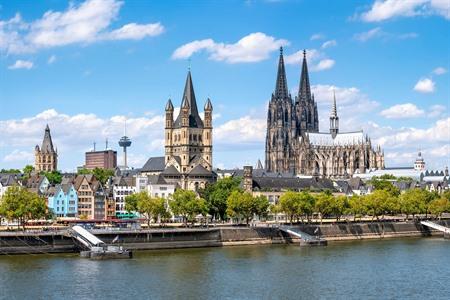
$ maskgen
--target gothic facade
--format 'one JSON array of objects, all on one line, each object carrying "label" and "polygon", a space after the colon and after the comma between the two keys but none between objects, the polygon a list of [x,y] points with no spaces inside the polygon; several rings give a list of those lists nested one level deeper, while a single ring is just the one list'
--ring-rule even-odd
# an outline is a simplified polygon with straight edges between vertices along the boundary
[{"label": "gothic facade", "polygon": [[165,123],[165,168],[162,174],[166,180],[177,184],[182,188],[196,191],[199,188],[204,188],[207,183],[214,181],[216,177],[212,169],[213,164],[212,141],[212,135],[213,131],[212,122],[212,113],[213,109],[212,104],[208,97],[204,107],[204,119],[200,117],[197,106],[192,79],[190,70],[187,75],[180,111],[175,120],[174,117],[174,106],[169,98],[165,110],[166,114]]},{"label": "gothic facade", "polygon": [[41,147],[36,144],[35,151],[35,171],[39,173],[39,172],[43,171],[48,172],[57,171],[57,161],[58,155],[57,150],[54,149],[49,126],[47,125],[45,129],[44,138]]},{"label": "gothic facade", "polygon": [[303,54],[303,60],[298,95],[293,99],[288,90],[282,48],[280,54],[275,91],[272,95],[268,109],[265,160],[266,170],[270,172],[291,173],[298,175],[308,175],[341,178],[349,177],[356,173],[363,173],[367,170],[384,168],[384,155],[380,147],[373,148],[369,137],[361,131],[349,132],[339,132],[339,118],[337,112],[335,96],[330,116],[330,127],[329,132],[319,132],[319,121],[317,104],[311,91],[305,50]]}]

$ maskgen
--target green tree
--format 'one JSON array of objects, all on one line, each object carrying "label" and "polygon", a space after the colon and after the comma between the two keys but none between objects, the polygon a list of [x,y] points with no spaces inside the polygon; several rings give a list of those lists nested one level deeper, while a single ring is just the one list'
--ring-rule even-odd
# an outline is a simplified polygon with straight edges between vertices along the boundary
[{"label": "green tree", "polygon": [[230,217],[239,219],[245,219],[247,226],[253,216],[254,210],[253,197],[250,193],[241,191],[235,190],[230,195],[227,200],[227,213]]},{"label": "green tree", "polygon": [[31,177],[31,173],[34,171],[34,167],[31,165],[26,165],[23,169],[24,179],[27,179]]},{"label": "green tree", "polygon": [[[393,179],[387,174],[385,175],[384,175],[379,178],[375,176],[370,180],[370,184],[372,184],[375,190],[384,190],[388,192],[392,195],[395,196],[399,196],[400,194],[400,190],[395,186],[392,183],[389,179]],[[396,177],[392,178],[395,179],[395,178]]]},{"label": "green tree", "polygon": [[18,174],[22,172],[18,169],[2,169],[1,168],[0,173],[9,174]]},{"label": "green tree", "polygon": [[147,224],[150,228],[150,223],[152,219],[156,223],[159,217],[165,217],[167,210],[165,206],[165,202],[164,199],[157,197],[152,197],[145,192],[143,192],[138,195],[138,200],[137,204],[138,210],[142,215],[146,217],[147,221]]},{"label": "green tree", "polygon": [[279,201],[279,205],[280,211],[284,212],[285,214],[288,218],[291,224],[292,224],[293,220],[297,213],[298,209],[298,204],[300,201],[300,197],[299,193],[292,191],[288,191],[286,192],[280,196]]},{"label": "green tree", "polygon": [[347,196],[343,195],[339,195],[341,196],[332,197],[332,201],[331,214],[335,216],[337,220],[338,221],[339,221],[341,217],[346,211],[348,207],[348,200]]},{"label": "green tree", "polygon": [[389,192],[387,190],[381,189],[380,190],[376,190],[371,193],[372,194],[367,195],[363,198],[366,211],[371,217],[372,215],[372,219],[377,218],[383,214],[384,214],[385,210],[385,206],[387,199],[391,196]]},{"label": "green tree", "polygon": [[355,222],[357,217],[362,218],[362,216],[366,214],[366,206],[365,208],[363,197],[365,196],[352,195],[348,200],[348,204],[347,213],[352,214]]},{"label": "green tree", "polygon": [[331,215],[333,212],[333,207],[334,197],[330,193],[322,192],[316,196],[315,207],[315,211],[319,213],[320,213],[320,221],[322,224],[323,217],[327,217]]},{"label": "green tree", "polygon": [[222,221],[226,219],[227,200],[232,191],[239,189],[241,178],[235,177],[225,177],[227,178],[220,179],[215,183],[208,185],[205,189],[200,191],[201,197],[205,199],[208,205],[209,213]]},{"label": "green tree", "polygon": [[18,222],[18,226],[22,225],[24,230],[27,220],[40,219],[48,216],[47,211],[45,200],[36,193],[31,192],[24,188],[19,186],[13,186],[8,189],[2,198],[0,205],[0,214],[4,216],[10,220],[15,220]]},{"label": "green tree", "polygon": [[50,172],[41,172],[41,174],[45,176],[49,181],[49,183],[53,185],[60,184],[62,180],[62,176],[60,172],[58,171],[54,171]]},{"label": "green tree", "polygon": [[185,224],[189,221],[195,222],[195,217],[200,214],[206,216],[208,209],[205,199],[198,198],[195,192],[186,190],[179,189],[175,191],[169,204],[172,211],[175,215],[182,216]]},{"label": "green tree", "polygon": [[142,192],[138,194],[132,194],[125,197],[125,210],[129,213],[138,211],[138,202],[139,196],[141,193],[145,193],[146,192]]},{"label": "green tree", "polygon": [[114,170],[109,169],[95,168],[92,172],[97,179],[103,184],[105,184],[110,177],[113,176],[114,176]]},{"label": "green tree", "polygon": [[450,212],[450,201],[444,197],[441,198],[432,200],[429,205],[429,212],[435,216],[435,217],[440,219],[443,213]]},{"label": "green tree", "polygon": [[426,191],[421,189],[416,188],[405,191],[400,197],[400,203],[401,211],[406,214],[406,220],[410,214],[414,218],[418,214],[426,213],[427,209],[427,200],[429,196]]},{"label": "green tree", "polygon": [[253,213],[259,217],[260,219],[264,217],[264,218],[268,216],[267,215],[269,211],[269,202],[266,196],[262,195],[258,195],[260,196],[253,197],[252,202],[252,207]]}]

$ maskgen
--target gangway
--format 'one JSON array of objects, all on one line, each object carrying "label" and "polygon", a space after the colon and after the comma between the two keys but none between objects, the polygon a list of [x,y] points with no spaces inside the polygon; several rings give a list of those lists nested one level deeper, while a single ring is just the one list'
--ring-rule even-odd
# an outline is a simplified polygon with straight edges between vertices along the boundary
[{"label": "gangway", "polygon": [[435,229],[444,233],[444,235],[450,235],[450,228],[448,228],[444,226],[440,225],[430,221],[421,221],[420,223],[425,226]]},{"label": "gangway", "polygon": [[104,245],[105,245],[105,243],[94,235],[84,228],[78,225],[72,227],[72,236],[89,249],[91,249],[94,247],[100,247]]},{"label": "gangway", "polygon": [[72,227],[69,233],[72,237],[82,244],[88,251],[80,251],[80,256],[95,259],[124,258],[132,258],[132,252],[126,249],[121,246],[116,246],[108,245],[84,228],[78,225]]},{"label": "gangway", "polygon": [[313,236],[297,229],[286,227],[280,227],[279,229],[282,231],[299,238],[300,240],[300,244],[301,246],[305,245],[316,246],[323,246],[327,245],[327,241],[318,237]]}]

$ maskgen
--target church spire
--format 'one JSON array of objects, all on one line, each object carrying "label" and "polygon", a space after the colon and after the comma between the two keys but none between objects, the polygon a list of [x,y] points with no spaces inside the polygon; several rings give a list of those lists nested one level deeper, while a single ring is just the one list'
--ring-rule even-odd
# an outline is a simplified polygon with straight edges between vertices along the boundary
[{"label": "church spire", "polygon": [[331,133],[333,138],[335,138],[338,133],[339,129],[339,118],[337,114],[336,99],[335,95],[335,91],[333,89],[333,103],[330,116],[330,133]]},{"label": "church spire", "polygon": [[[203,123],[199,115],[193,86],[191,72],[192,71],[188,70],[184,91],[182,99],[182,106],[189,106],[189,126],[192,127],[203,128]],[[175,127],[181,126],[181,112],[174,123]]]},{"label": "church spire", "polygon": [[280,47],[280,52],[278,68],[278,69],[275,92],[275,98],[278,99],[287,99],[289,94],[288,91],[285,68],[284,63],[283,53],[283,49],[284,48]]},{"label": "church spire", "polygon": [[54,149],[51,136],[49,125],[47,123],[45,130],[44,138],[41,147],[41,151],[44,153],[53,153],[55,152]]},{"label": "church spire", "polygon": [[311,97],[311,93],[310,86],[308,70],[306,56],[306,50],[303,50],[303,58],[302,69],[299,88],[299,92],[298,97],[299,101],[310,101]]}]

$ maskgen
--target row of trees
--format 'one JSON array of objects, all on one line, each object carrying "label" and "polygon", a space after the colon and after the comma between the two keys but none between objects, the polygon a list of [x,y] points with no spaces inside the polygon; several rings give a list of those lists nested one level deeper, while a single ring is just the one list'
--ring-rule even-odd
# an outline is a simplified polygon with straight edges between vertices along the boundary
[{"label": "row of trees", "polygon": [[280,212],[285,213],[290,221],[297,220],[310,220],[314,214],[319,214],[321,219],[323,218],[332,217],[338,220],[344,215],[352,215],[354,220],[366,216],[371,216],[373,220],[386,215],[392,215],[405,214],[407,219],[410,216],[414,217],[419,214],[432,215],[439,219],[443,213],[450,212],[450,191],[444,193],[440,196],[421,189],[413,189],[405,191],[402,195],[397,195],[390,192],[390,189],[379,189],[368,195],[362,196],[355,195],[348,197],[343,195],[339,196],[334,196],[330,193],[325,192],[314,195],[307,192],[294,192],[290,191],[283,194],[280,198],[278,204],[271,207],[271,212],[275,214]]},{"label": "row of trees", "polygon": [[183,217],[183,223],[191,222],[195,222],[196,216],[201,215],[206,216],[208,211],[207,205],[204,199],[197,197],[196,193],[192,191],[183,190],[179,189],[173,194],[169,202],[162,198],[156,197],[151,197],[146,191],[130,195],[125,198],[125,209],[130,212],[137,212],[144,216],[147,220],[149,226],[151,221],[164,223],[167,219],[171,217],[171,212],[175,215]]}]

